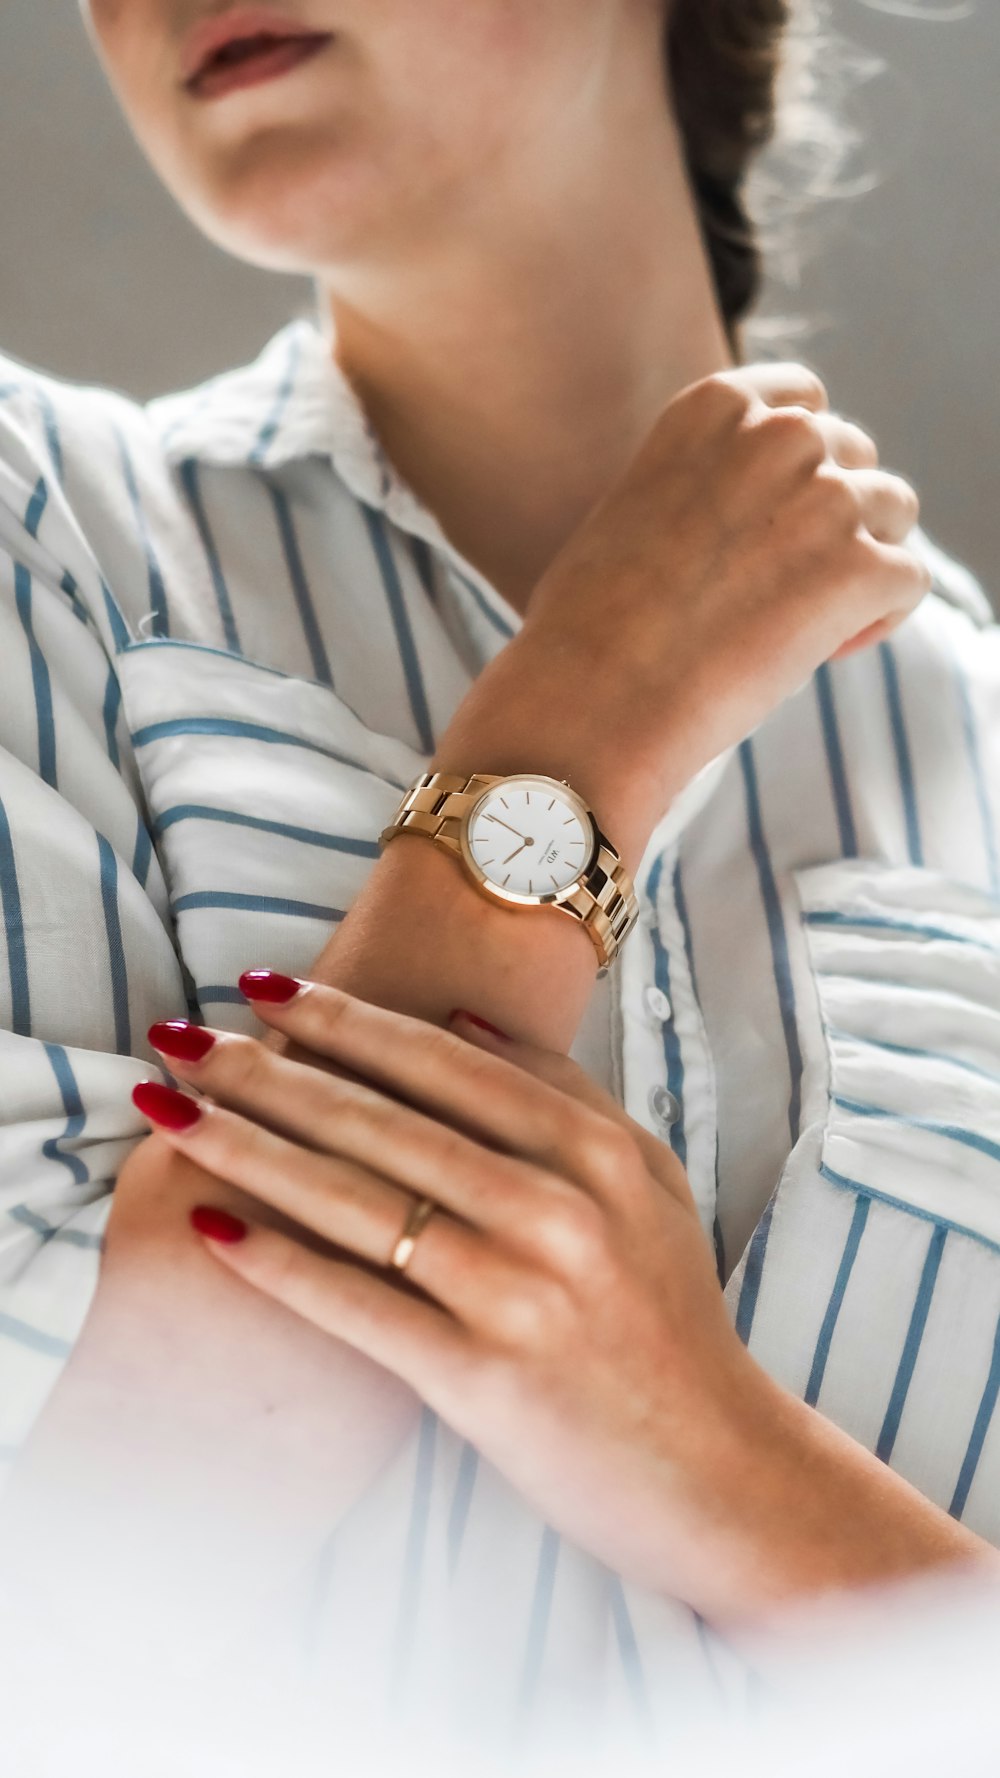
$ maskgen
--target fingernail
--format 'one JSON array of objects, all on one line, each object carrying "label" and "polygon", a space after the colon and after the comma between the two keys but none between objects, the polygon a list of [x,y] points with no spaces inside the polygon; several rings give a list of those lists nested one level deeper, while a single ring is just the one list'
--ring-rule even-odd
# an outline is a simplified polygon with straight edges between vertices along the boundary
[{"label": "fingernail", "polygon": [[495,1035],[507,1041],[512,1040],[508,1034],[482,1017],[464,1009],[453,1009],[449,1014],[449,1019],[460,1017],[465,1019]]},{"label": "fingernail", "polygon": [[269,969],[246,970],[239,978],[239,988],[247,999],[277,1004],[288,1002],[298,994],[303,984],[297,979]]},{"label": "fingernail", "polygon": [[197,1205],[189,1212],[189,1221],[196,1231],[209,1239],[226,1244],[234,1244],[244,1239],[248,1232],[247,1224],[238,1218],[216,1207],[204,1205]]},{"label": "fingernail", "polygon": [[186,1020],[159,1021],[151,1025],[147,1034],[149,1043],[161,1053],[172,1059],[193,1063],[201,1062],[214,1046],[216,1039],[213,1033]]},{"label": "fingernail", "polygon": [[132,1098],[138,1109],[154,1123],[175,1131],[187,1130],[202,1116],[201,1108],[195,1100],[175,1089],[153,1082],[141,1082],[133,1089]]}]

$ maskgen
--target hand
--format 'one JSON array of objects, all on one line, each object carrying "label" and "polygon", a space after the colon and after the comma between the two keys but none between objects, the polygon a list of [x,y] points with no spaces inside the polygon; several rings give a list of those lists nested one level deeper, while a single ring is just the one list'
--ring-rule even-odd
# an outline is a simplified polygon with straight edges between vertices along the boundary
[{"label": "hand", "polygon": [[633,778],[641,772],[653,787],[652,806],[665,807],[701,767],[744,738],[823,663],[881,639],[911,612],[932,584],[928,568],[903,543],[920,513],[916,492],[903,478],[879,469],[877,447],[860,427],[829,411],[826,389],[814,372],[795,362],[757,365],[714,373],[686,387],[669,403],[626,471],[586,517],[534,589],[518,642],[533,640],[547,700],[569,680],[576,684],[598,742],[613,736]]},{"label": "hand", "polygon": [[[253,1285],[396,1374],[493,1462],[552,1524],[620,1571],[698,1603],[722,1518],[738,1519],[741,1431],[754,1417],[758,1372],[731,1328],[684,1171],[667,1147],[633,1120],[567,1056],[523,1044],[491,1039],[465,1020],[462,1035],[311,983],[283,1005],[255,1003],[261,1018],[315,1056],[350,1063],[363,1082],[284,1058],[252,1039],[219,1032],[199,1062],[179,1062],[169,1028],[150,1033],[179,1077],[207,1095],[197,1101],[159,1087],[136,1094],[145,1115],[185,1112],[188,1127],[163,1133],[202,1168],[257,1199],[250,1222],[217,1225],[244,1238],[209,1243],[220,1261]],[[438,1206],[416,1243],[405,1279],[386,1268],[415,1199],[427,1194]]]}]

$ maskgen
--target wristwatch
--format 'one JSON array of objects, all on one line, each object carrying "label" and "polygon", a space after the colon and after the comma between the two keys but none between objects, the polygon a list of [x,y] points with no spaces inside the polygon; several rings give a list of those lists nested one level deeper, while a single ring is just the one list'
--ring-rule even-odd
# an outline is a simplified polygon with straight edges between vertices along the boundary
[{"label": "wristwatch", "polygon": [[434,840],[459,857],[477,889],[495,901],[515,909],[551,905],[561,909],[584,926],[598,952],[598,978],[605,975],[638,917],[638,904],[631,878],[615,848],[602,832],[588,803],[568,785],[570,781],[536,773],[495,774],[430,771],[421,774],[404,794],[395,815],[378,837],[382,848],[399,833],[414,832]]}]

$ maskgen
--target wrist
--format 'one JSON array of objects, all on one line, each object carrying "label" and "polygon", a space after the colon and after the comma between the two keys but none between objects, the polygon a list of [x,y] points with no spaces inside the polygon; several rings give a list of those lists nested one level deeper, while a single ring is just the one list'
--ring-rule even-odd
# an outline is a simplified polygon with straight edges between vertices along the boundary
[{"label": "wrist", "polygon": [[692,1603],[723,1630],[752,1630],[775,1612],[829,1594],[895,1582],[950,1564],[983,1564],[1000,1574],[1000,1556],[842,1430],[778,1384],[749,1357],[728,1431],[731,1444],[728,1460],[718,1468],[706,1497],[712,1504],[711,1529],[706,1538],[703,1591]]},{"label": "wrist", "polygon": [[557,638],[552,646],[524,628],[480,673],[439,740],[428,769],[453,772],[539,772],[568,782],[589,804],[601,829],[633,874],[665,806],[662,786],[644,767],[627,717],[606,706],[599,694],[600,683],[587,669],[570,638]]}]

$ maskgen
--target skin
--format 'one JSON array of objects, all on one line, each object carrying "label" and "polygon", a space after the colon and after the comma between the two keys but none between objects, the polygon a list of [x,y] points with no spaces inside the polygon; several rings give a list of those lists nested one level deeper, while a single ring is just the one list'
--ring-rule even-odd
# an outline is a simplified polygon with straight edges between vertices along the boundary
[{"label": "skin", "polygon": [[540,574],[612,479],[624,469],[664,406],[689,382],[733,364],[683,164],[663,71],[661,0],[386,0],[278,0],[284,16],[315,29],[337,29],[336,42],[292,75],[211,104],[197,103],[177,83],[177,58],[184,33],[206,8],[195,0],[90,0],[90,28],[117,97],[152,166],[198,227],[221,247],[254,264],[312,276],[335,333],[337,359],[359,393],[393,464],[437,516],[450,540],[522,611]]},{"label": "skin", "polygon": [[[518,608],[682,388],[732,364],[663,80],[661,0],[354,0],[297,0],[283,9],[295,22],[338,31],[337,43],[289,78],[202,106],[178,85],[178,48],[204,7],[198,0],[92,0],[87,19],[114,90],[150,162],[199,229],[250,263],[313,276],[330,323],[331,347],[362,397],[390,458],[459,548]],[[829,1424],[775,1387],[743,1351],[727,1322],[682,1171],[562,1055],[524,1044],[509,1052],[503,1083],[476,1067],[480,1116],[503,1104],[505,1129],[527,1127],[540,1079],[559,1092],[561,1140],[539,1179],[537,1154],[511,1156],[531,1240],[515,1260],[481,1236],[476,1259],[490,1279],[488,1317],[463,1350],[419,1339],[420,1370],[406,1342],[372,1347],[371,1319],[345,1312],[371,1274],[356,1263],[323,1270],[306,1296],[281,1299],[315,1242],[307,1221],[280,1253],[246,1204],[246,1177],[264,1133],[241,1094],[239,1068],[296,1067],[283,1086],[315,1130],[320,1080],[338,1091],[335,1029],[349,1038],[340,1067],[361,1062],[358,1022],[301,1032],[297,1059],[277,1055],[294,1031],[272,1016],[274,1044],[219,1043],[234,1074],[210,1081],[212,1097],[240,1119],[227,1152],[193,1154],[159,1133],[139,1148],[119,1179],[99,1299],[48,1421],[49,1448],[67,1426],[126,1444],[136,1426],[160,1460],[175,1447],[172,1410],[215,1381],[217,1405],[196,1430],[203,1445],[218,1427],[219,1476],[232,1413],[274,1457],[275,1498],[287,1503],[288,1473],[310,1487],[286,1521],[326,1523],[340,1501],[321,1466],[286,1462],[282,1437],[313,1455],[331,1425],[371,1439],[360,1470],[396,1440],[418,1395],[447,1406],[503,1467],[515,1458],[511,1402],[534,1426],[529,1469],[510,1472],[539,1505],[556,1504],[563,1451],[612,1453],[595,1494],[562,1503],[570,1533],[728,1622],[785,1597],[993,1553]],[[175,1225],[209,1181],[255,1228],[222,1258]],[[552,956],[538,974],[568,1024],[591,986],[566,950],[580,935],[551,932]],[[615,1284],[575,1389],[553,1389],[566,1339],[580,1340],[595,1269]],[[263,1415],[240,1394],[256,1304],[282,1307],[254,1361],[272,1394]],[[407,868],[407,908],[423,872],[440,898],[454,891],[448,859],[412,858],[379,861],[380,884]],[[428,1049],[428,1024],[414,1020],[422,1053],[435,1057],[438,1124],[448,1122],[441,1094],[473,1047]],[[175,1339],[176,1278],[185,1278],[185,1329],[211,1298],[201,1266],[214,1277],[212,1341]],[[676,1345],[665,1309],[675,1293],[704,1337],[674,1376]],[[498,1161],[485,1141],[464,1169],[465,1188],[489,1191]],[[635,1506],[633,1545],[619,1550],[606,1540],[622,1491]],[[287,1182],[304,1181],[315,1146],[296,1128]],[[630,1193],[610,1212],[601,1197],[609,1152]],[[442,1314],[457,1319],[461,1267],[442,1265]],[[570,1205],[560,1247],[542,1250],[555,1225],[538,1192]],[[364,953],[362,909],[332,963],[350,975],[353,942]],[[331,1162],[323,1214],[340,1214],[343,1158]],[[236,1489],[212,1540],[233,1523],[231,1575],[240,1577]],[[374,1187],[381,1146],[357,1157],[356,1192]],[[612,1126],[588,1153],[581,1118],[587,1106]],[[356,968],[366,999],[375,999],[377,942]],[[618,1361],[626,1368],[638,1417],[623,1421]],[[669,1430],[682,1416],[702,1432],[677,1452]],[[420,1238],[422,1265],[440,1248],[443,1217]],[[153,1324],[153,1376],[168,1378],[145,1421]],[[482,694],[516,665],[512,644]],[[482,909],[483,937],[502,951],[489,909]],[[107,1502],[106,1476],[95,1464],[94,1500]],[[623,1326],[640,1336],[635,1352],[621,1350]],[[740,1477],[740,1499],[726,1496],[725,1476]],[[389,1051],[384,1028],[369,1063]],[[289,1400],[284,1362],[302,1400]],[[411,1167],[424,1152],[412,1130]],[[256,1174],[260,1217],[270,1209]]]},{"label": "skin", "polygon": [[[248,1284],[397,1375],[501,1470],[544,1519],[625,1576],[687,1601],[716,1623],[736,1628],[800,1594],[901,1577],[917,1566],[983,1561],[1000,1577],[1000,1557],[817,1414],[779,1389],[742,1346],[728,1318],[685,1172],[670,1149],[638,1124],[569,1057],[483,1030],[461,1013],[444,1030],[310,981],[282,1006],[254,1003],[261,1017],[314,1056],[358,1070],[350,1082],[237,1035],[218,1032],[206,1056],[169,1065],[200,1093],[192,1125],[165,1133],[177,1150],[247,1196],[253,1210],[205,1237],[215,1256]],[[390,1264],[411,1205],[426,1197],[434,1204],[401,1277]],[[793,1539],[781,1529],[789,1516],[799,1528]]]}]

